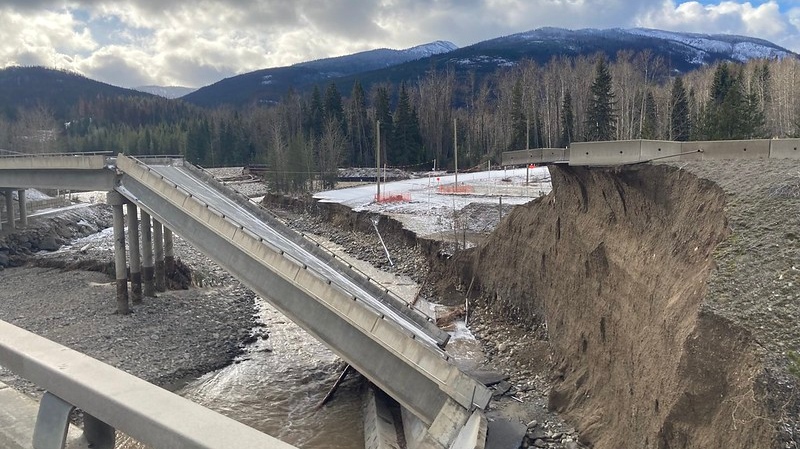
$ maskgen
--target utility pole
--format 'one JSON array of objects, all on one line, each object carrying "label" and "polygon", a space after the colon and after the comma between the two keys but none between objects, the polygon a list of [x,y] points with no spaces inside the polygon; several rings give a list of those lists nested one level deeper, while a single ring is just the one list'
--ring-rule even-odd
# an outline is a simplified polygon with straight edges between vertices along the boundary
[{"label": "utility pole", "polygon": [[454,121],[454,149],[455,181],[455,189],[454,193],[458,192],[458,157],[457,134],[457,119],[454,118],[453,123]]},{"label": "utility pole", "polygon": [[377,120],[376,131],[376,178],[377,188],[376,201],[380,202],[380,176],[381,172],[380,159],[380,143],[381,139],[380,132],[380,120]]}]

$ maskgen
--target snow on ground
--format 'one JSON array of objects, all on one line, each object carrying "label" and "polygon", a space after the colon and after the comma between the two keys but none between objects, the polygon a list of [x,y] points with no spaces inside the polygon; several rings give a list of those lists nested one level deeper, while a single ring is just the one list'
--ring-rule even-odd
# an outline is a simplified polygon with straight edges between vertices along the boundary
[{"label": "snow on ground", "polygon": [[426,236],[454,229],[454,219],[458,221],[458,212],[471,203],[475,203],[513,205],[523,204],[550,192],[551,188],[549,171],[546,167],[537,167],[529,170],[524,169],[497,170],[458,174],[458,189],[468,189],[470,193],[451,194],[442,192],[455,187],[455,175],[432,175],[425,177],[391,182],[381,185],[382,196],[404,196],[411,200],[392,202],[375,202],[377,187],[372,184],[317,193],[314,198],[320,201],[346,205],[357,211],[368,211],[393,217],[403,223],[405,227],[421,236]]}]

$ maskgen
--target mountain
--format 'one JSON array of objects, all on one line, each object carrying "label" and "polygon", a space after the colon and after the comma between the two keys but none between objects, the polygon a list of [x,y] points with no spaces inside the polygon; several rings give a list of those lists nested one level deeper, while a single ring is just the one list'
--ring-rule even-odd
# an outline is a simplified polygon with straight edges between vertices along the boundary
[{"label": "mountain", "polygon": [[355,74],[373,71],[451,51],[458,48],[455,44],[445,41],[436,41],[430,43],[401,50],[381,49],[366,51],[344,56],[323,59],[295,64],[291,66],[264,69],[228,78],[184,96],[184,100],[202,106],[214,106],[220,104],[242,104],[256,102],[269,102],[276,101],[284,95],[290,87],[301,90],[316,84],[325,84],[329,80]]},{"label": "mountain", "polygon": [[388,57],[386,52],[399,52],[395,50],[378,50],[299,64],[289,67],[262,70],[233,77],[203,88],[185,97],[187,101],[202,105],[270,103],[279,101],[290,87],[298,91],[308,90],[315,84],[323,85],[333,80],[343,94],[347,95],[357,79],[367,90],[372,83],[387,82],[415,81],[433,67],[441,68],[452,67],[460,78],[473,73],[480,78],[505,67],[512,67],[527,58],[543,65],[556,56],[574,57],[605,53],[612,61],[620,50],[639,52],[647,50],[664,59],[673,72],[688,72],[706,64],[724,61],[742,62],[755,58],[772,58],[797,57],[795,53],[764,40],[744,36],[683,33],[641,28],[625,29],[589,29],[571,30],[556,28],[541,28],[534,30],[488,40],[457,49],[454,45],[431,43],[416,52],[424,55],[426,49],[433,45],[435,51],[423,57],[412,57],[413,49],[398,51],[407,52],[409,59],[400,63]]},{"label": "mountain", "polygon": [[56,118],[61,119],[68,117],[70,112],[78,103],[80,99],[88,99],[100,97],[153,97],[149,94],[92,80],[76,73],[39,67],[9,67],[0,70],[0,116],[14,116],[20,108],[45,107],[50,109]]},{"label": "mountain", "polygon": [[192,88],[179,86],[154,86],[145,86],[135,87],[134,90],[147,93],[165,98],[172,99],[179,98],[189,94],[197,90],[196,88]]}]

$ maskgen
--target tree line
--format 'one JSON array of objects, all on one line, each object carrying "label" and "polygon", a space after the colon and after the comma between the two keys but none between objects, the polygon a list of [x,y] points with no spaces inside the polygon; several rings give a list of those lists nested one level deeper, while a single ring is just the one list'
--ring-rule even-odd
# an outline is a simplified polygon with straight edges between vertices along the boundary
[{"label": "tree line", "polygon": [[724,62],[684,74],[674,74],[663,60],[649,52],[622,51],[609,61],[603,55],[555,58],[543,66],[528,60],[480,79],[476,74],[432,69],[413,83],[378,83],[365,88],[357,81],[344,95],[334,83],[315,87],[305,95],[290,90],[279,103],[241,108],[202,109],[180,101],[156,98],[101,97],[79,100],[67,117],[56,117],[45,105],[18,111],[13,119],[0,118],[0,148],[24,152],[67,151],[111,151],[132,154],[175,154],[203,166],[240,165],[255,163],[268,165],[272,186],[283,191],[307,189],[311,178],[328,187],[335,183],[337,166],[375,166],[377,146],[381,148],[380,160],[390,166],[426,170],[436,166],[452,169],[456,145],[461,169],[498,160],[502,151],[544,147],[565,147],[577,141],[644,139],[686,140],[711,140],[798,136],[800,128],[800,102],[795,94],[800,86],[800,61],[792,57],[779,60],[754,60],[744,64]]}]

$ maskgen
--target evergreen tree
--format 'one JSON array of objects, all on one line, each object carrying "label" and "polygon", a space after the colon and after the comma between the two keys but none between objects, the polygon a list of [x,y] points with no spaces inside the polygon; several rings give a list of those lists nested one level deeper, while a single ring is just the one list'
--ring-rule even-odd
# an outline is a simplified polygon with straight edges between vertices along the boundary
[{"label": "evergreen tree", "polygon": [[570,92],[567,88],[564,95],[561,112],[561,135],[559,143],[559,147],[568,147],[574,141],[574,115],[572,103],[572,97]]},{"label": "evergreen tree", "polygon": [[614,139],[616,132],[616,124],[617,116],[615,96],[612,90],[612,78],[607,64],[604,58],[600,57],[596,65],[596,75],[591,87],[590,92],[589,104],[587,109],[586,126],[586,141],[605,141]]},{"label": "evergreen tree", "polygon": [[336,87],[335,83],[331,82],[326,89],[323,107],[325,121],[332,119],[339,123],[342,128],[344,125],[344,112],[341,95]]},{"label": "evergreen tree", "polygon": [[[380,141],[381,155],[380,159],[382,163],[386,163],[388,151],[389,142],[393,133],[392,118],[390,111],[390,100],[388,88],[381,86],[376,89],[374,103],[376,120],[380,121],[380,133],[381,143]],[[376,144],[374,148],[377,148],[377,142]]]},{"label": "evergreen tree", "polygon": [[645,98],[645,104],[642,127],[642,130],[640,138],[645,139],[654,140],[658,138],[657,124],[658,120],[655,99],[652,92],[648,91]]},{"label": "evergreen tree", "polygon": [[669,138],[675,141],[688,141],[690,137],[691,127],[691,122],[689,114],[689,103],[684,85],[681,77],[676,77],[671,90],[670,115],[670,133]]},{"label": "evergreen tree", "polygon": [[743,88],[741,71],[734,72],[727,63],[721,63],[715,71],[709,99],[706,105],[702,119],[700,137],[709,140],[724,140],[749,138],[757,132],[758,123],[753,123],[754,116],[748,96]]},{"label": "evergreen tree", "polygon": [[421,137],[419,133],[419,126],[416,114],[412,109],[409,96],[404,83],[400,87],[398,103],[393,118],[392,124],[393,128],[392,135],[389,147],[388,157],[392,165],[409,165],[421,162]]},{"label": "evergreen tree", "polygon": [[317,138],[322,134],[324,114],[323,104],[319,88],[316,84],[313,89],[310,101],[304,105],[303,112],[303,128],[305,133],[312,138]]},{"label": "evergreen tree", "polygon": [[510,113],[512,137],[511,142],[511,150],[527,149],[528,141],[529,124],[524,111],[523,104],[523,97],[521,80],[517,78],[512,91],[512,101]]},{"label": "evergreen tree", "polygon": [[374,156],[371,147],[370,139],[372,127],[369,123],[367,113],[366,100],[363,88],[360,82],[356,81],[354,84],[347,110],[347,119],[349,143],[350,150],[347,159],[347,163],[352,166],[357,166],[374,165]]}]

